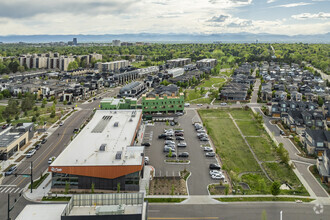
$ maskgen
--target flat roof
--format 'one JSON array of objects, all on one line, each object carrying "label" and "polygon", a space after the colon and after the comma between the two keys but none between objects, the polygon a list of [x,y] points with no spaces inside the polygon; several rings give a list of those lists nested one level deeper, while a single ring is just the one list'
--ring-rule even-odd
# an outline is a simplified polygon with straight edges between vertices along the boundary
[{"label": "flat roof", "polygon": [[34,204],[32,205],[26,205],[25,207],[20,213],[17,217],[16,220],[44,220],[45,218],[48,220],[59,220],[61,219],[61,215],[67,204]]},{"label": "flat roof", "polygon": [[[144,151],[144,146],[131,146],[135,133],[138,128],[142,114],[142,110],[133,109],[135,110],[97,110],[92,119],[81,131],[65,149],[55,160],[50,166],[116,166],[120,165],[124,166],[137,165],[141,165],[143,160],[142,154]],[[102,147],[105,150],[101,150]]]},{"label": "flat roof", "polygon": [[24,123],[20,126],[16,127],[11,126],[0,133],[0,148],[5,148],[7,147],[13,142],[27,132],[26,128],[30,126],[30,125],[34,123]]}]

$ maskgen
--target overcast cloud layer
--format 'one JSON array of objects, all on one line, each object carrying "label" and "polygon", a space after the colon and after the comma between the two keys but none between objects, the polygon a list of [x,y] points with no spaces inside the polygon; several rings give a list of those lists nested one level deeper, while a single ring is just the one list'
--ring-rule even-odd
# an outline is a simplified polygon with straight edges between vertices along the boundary
[{"label": "overcast cloud layer", "polygon": [[147,32],[152,33],[235,33],[240,32],[285,34],[289,35],[300,34],[320,34],[330,32],[330,0],[302,0],[298,1],[292,0],[93,0],[0,0],[0,35],[66,34],[110,34]]}]

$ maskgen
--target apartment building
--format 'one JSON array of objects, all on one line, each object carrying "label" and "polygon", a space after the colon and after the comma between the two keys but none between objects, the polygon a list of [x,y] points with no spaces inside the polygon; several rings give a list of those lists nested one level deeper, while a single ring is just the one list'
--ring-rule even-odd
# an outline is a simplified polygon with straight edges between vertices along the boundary
[{"label": "apartment building", "polygon": [[129,61],[127,60],[119,60],[121,61],[104,62],[105,63],[99,62],[95,64],[95,68],[99,70],[99,72],[118,72],[120,69],[125,68],[129,66]]}]

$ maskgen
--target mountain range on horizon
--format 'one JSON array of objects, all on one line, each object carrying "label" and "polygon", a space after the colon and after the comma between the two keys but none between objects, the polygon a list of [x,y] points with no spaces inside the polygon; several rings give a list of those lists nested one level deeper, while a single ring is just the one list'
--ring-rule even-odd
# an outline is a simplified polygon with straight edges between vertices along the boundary
[{"label": "mountain range on horizon", "polygon": [[116,39],[129,42],[137,42],[141,41],[143,42],[166,43],[210,43],[214,42],[231,43],[255,43],[257,39],[259,43],[310,43],[330,43],[330,32],[325,34],[307,35],[292,35],[294,36],[262,33],[257,34],[241,32],[242,33],[232,33],[210,34],[181,34],[171,33],[165,34],[149,33],[127,34],[114,34],[92,35],[86,35],[82,34],[76,35],[16,35],[0,36],[0,42],[7,43],[19,43],[17,42],[33,43],[64,42],[71,41],[74,37],[78,38],[78,43],[86,43],[90,42],[101,43],[109,43]]}]

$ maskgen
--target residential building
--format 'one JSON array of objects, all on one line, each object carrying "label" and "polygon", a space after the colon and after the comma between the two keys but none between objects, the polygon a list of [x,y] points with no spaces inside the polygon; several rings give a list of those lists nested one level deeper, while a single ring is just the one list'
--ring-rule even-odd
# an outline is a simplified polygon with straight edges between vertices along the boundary
[{"label": "residential building", "polygon": [[125,68],[129,66],[129,61],[127,60],[118,60],[120,61],[104,62],[106,63],[99,62],[95,64],[95,68],[99,70],[99,72],[119,72],[120,69]]},{"label": "residential building", "polygon": [[175,78],[184,74],[184,68],[175,68],[167,70],[167,73],[173,77],[174,78]]},{"label": "residential building", "polygon": [[18,124],[14,127],[11,126],[5,130],[0,133],[0,160],[5,160],[9,159],[12,155],[19,151],[22,147],[30,141],[34,135],[34,130],[33,123],[22,123]]},{"label": "residential building", "polygon": [[144,93],[147,91],[147,86],[143,83],[135,81],[136,82],[132,82],[122,87],[119,92],[118,97],[139,97]]},{"label": "residential building", "polygon": [[325,153],[326,149],[330,148],[330,131],[322,130],[314,130],[307,128],[305,132],[304,146],[309,154],[314,154],[318,156],[322,156],[323,153]]},{"label": "residential building", "polygon": [[142,97],[142,110],[144,114],[163,113],[170,113],[183,112],[184,108],[184,95],[185,94],[181,93],[177,96],[176,97],[173,93],[171,96],[165,95],[162,96],[156,95],[155,99],[150,97],[148,99],[145,94]]},{"label": "residential building", "polygon": [[53,162],[49,167],[49,172],[52,172],[52,186],[53,190],[57,188],[65,188],[66,183],[70,183],[70,189],[90,189],[93,183],[95,189],[116,190],[119,184],[122,191],[139,191],[140,176],[143,175],[144,159],[144,147],[140,146],[134,146],[135,140],[138,133],[142,117],[142,110],[97,110],[91,120]]},{"label": "residential building", "polygon": [[100,105],[100,109],[103,110],[107,110],[126,109],[136,109],[137,107],[137,100],[136,98],[132,98],[128,97],[124,99],[109,98],[105,98],[101,100]]},{"label": "residential building", "polygon": [[197,69],[198,68],[211,68],[211,69],[215,67],[217,64],[217,60],[215,59],[203,59],[196,62]]},{"label": "residential building", "polygon": [[184,67],[186,65],[191,63],[191,59],[189,58],[176,58],[178,59],[167,60],[167,64],[171,67],[169,68]]},{"label": "residential building", "polygon": [[112,40],[112,46],[121,46],[121,44],[120,40]]},{"label": "residential building", "polygon": [[237,83],[233,83],[231,82],[223,86],[220,94],[219,97],[220,100],[226,100],[243,101],[247,99],[247,97],[248,93],[247,93],[250,86],[246,84]]},{"label": "residential building", "polygon": [[330,148],[328,148],[323,152],[322,156],[319,156],[317,160],[317,168],[322,182],[325,183],[330,187]]}]

